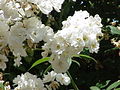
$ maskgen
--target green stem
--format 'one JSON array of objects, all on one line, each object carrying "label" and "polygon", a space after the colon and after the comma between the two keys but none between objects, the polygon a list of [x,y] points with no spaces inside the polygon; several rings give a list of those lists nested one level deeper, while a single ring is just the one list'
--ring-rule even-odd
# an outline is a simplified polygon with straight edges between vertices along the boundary
[{"label": "green stem", "polygon": [[70,77],[72,86],[73,86],[74,90],[79,90],[72,77],[68,71],[67,72],[68,76]]},{"label": "green stem", "polygon": [[53,67],[51,66],[52,65],[48,66],[46,70],[45,70],[43,74],[45,74],[49,71],[51,71],[49,70]]}]

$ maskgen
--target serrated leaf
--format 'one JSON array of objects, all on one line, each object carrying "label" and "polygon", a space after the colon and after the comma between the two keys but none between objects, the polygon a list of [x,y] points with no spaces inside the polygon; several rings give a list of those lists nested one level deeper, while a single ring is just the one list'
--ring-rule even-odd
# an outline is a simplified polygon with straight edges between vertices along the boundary
[{"label": "serrated leaf", "polygon": [[119,86],[120,84],[120,80],[119,80],[115,82],[109,86],[106,90],[111,90]]},{"label": "serrated leaf", "polygon": [[43,63],[50,60],[50,57],[46,57],[41,59],[40,59],[33,63],[33,64],[30,68],[29,70],[38,65],[39,64]]},{"label": "serrated leaf", "polygon": [[92,86],[91,85],[90,90],[101,90],[99,88],[95,86]]}]

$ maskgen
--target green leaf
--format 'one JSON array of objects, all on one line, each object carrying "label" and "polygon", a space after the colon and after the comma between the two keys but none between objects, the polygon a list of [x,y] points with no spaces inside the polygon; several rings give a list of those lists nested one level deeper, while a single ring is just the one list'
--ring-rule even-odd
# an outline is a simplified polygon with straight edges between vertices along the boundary
[{"label": "green leaf", "polygon": [[91,86],[90,89],[91,90],[99,90],[101,89],[95,86]]},{"label": "green leaf", "polygon": [[80,57],[90,59],[96,62],[97,64],[97,61],[92,57],[87,55],[81,54],[79,55],[75,55],[72,57]]},{"label": "green leaf", "polygon": [[116,27],[112,26],[108,25],[110,26],[106,26],[110,28],[111,32],[111,34],[116,34],[120,35],[120,30]]},{"label": "green leaf", "polygon": [[104,51],[106,53],[107,52],[111,52],[120,48],[116,47],[113,47],[115,48],[111,48]]},{"label": "green leaf", "polygon": [[120,90],[120,88],[116,88],[115,90]]},{"label": "green leaf", "polygon": [[120,84],[120,80],[119,80],[115,82],[109,86],[106,90],[111,90],[119,86]]},{"label": "green leaf", "polygon": [[80,67],[80,63],[78,61],[74,60],[71,61],[75,63]]},{"label": "green leaf", "polygon": [[50,70],[52,67],[53,66],[49,65],[46,70],[45,70],[43,74],[46,74],[49,70],[50,72]]},{"label": "green leaf", "polygon": [[108,85],[111,80],[107,80],[106,82],[101,83],[97,83],[96,86],[100,88],[104,88]]},{"label": "green leaf", "polygon": [[3,83],[0,83],[0,90],[5,90],[4,87]]},{"label": "green leaf", "polygon": [[40,59],[33,63],[33,64],[28,71],[39,64],[43,63],[50,60],[50,57],[46,57],[41,59]]}]

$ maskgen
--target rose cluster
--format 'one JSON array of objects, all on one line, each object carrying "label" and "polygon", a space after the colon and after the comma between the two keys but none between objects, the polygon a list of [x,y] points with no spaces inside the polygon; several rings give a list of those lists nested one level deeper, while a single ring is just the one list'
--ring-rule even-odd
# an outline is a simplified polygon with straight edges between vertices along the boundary
[{"label": "rose cluster", "polygon": [[[0,69],[5,70],[7,66],[6,67],[6,62],[9,62],[7,56],[9,56],[9,52],[13,52],[12,53],[14,57],[14,64],[15,66],[19,66],[23,63],[21,61],[21,57],[25,57],[27,56],[26,47],[33,48],[30,44],[36,44],[40,42],[40,41],[44,41],[45,42],[41,49],[45,50],[41,53],[43,57],[47,57],[50,56],[49,64],[50,63],[51,64],[54,71],[48,72],[48,74],[44,76],[43,80],[39,78],[35,75],[33,75],[28,72],[24,73],[26,74],[18,75],[13,81],[13,82],[18,85],[15,90],[46,90],[46,89],[50,90],[55,89],[59,87],[59,85],[67,85],[70,83],[70,79],[66,73],[66,72],[69,68],[72,62],[71,58],[74,55],[80,54],[83,49],[86,48],[92,53],[94,52],[97,53],[99,49],[99,36],[102,36],[101,27],[102,27],[101,20],[101,19],[97,13],[94,17],[90,15],[87,11],[76,11],[73,16],[69,16],[66,21],[62,21],[62,30],[58,30],[55,34],[52,28],[43,24],[41,18],[37,16],[40,13],[46,14],[48,16],[52,10],[58,11],[59,13],[61,8],[64,1],[65,0],[0,0]],[[77,0],[73,0],[74,2]]]},{"label": "rose cluster", "polygon": [[74,15],[67,18],[67,20],[62,22],[63,25],[62,30],[58,30],[58,32],[54,34],[53,38],[49,40],[45,45],[44,43],[43,49],[45,50],[42,54],[45,58],[50,52],[51,54],[51,58],[50,62],[52,66],[53,69],[57,72],[66,72],[69,68],[71,63],[71,59],[70,58],[74,55],[80,54],[81,50],[82,52],[84,48],[88,48],[91,53],[95,52],[96,53],[98,52],[99,46],[99,36],[102,36],[101,28],[102,26],[101,22],[101,18],[96,14],[94,17],[89,15],[90,14],[86,11],[82,11],[76,11]]}]

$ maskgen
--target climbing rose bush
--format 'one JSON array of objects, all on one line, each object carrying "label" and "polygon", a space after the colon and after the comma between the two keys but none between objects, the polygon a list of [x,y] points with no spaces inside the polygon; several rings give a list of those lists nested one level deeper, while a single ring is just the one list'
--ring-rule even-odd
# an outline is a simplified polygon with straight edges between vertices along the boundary
[{"label": "climbing rose bush", "polygon": [[34,75],[28,72],[25,73],[17,76],[13,81],[13,83],[18,85],[15,88],[15,90],[49,90],[56,89],[61,85],[69,85],[71,82],[69,75],[66,73],[70,67],[72,62],[71,57],[72,59],[73,55],[78,55],[82,52],[84,48],[88,48],[89,52],[92,53],[97,53],[99,49],[99,37],[103,35],[101,31],[102,24],[101,23],[101,19],[97,13],[95,16],[91,16],[87,11],[82,11],[82,10],[74,12],[73,16],[69,16],[66,20],[62,22],[62,29],[55,32],[54,33],[54,29],[51,27],[44,24],[43,25],[42,18],[37,14],[41,13],[46,14],[48,17],[53,10],[59,12],[62,7],[64,0],[0,0],[0,61],[0,69],[5,70],[7,66],[6,67],[6,62],[9,62],[9,58],[6,58],[10,55],[7,53],[11,52],[13,54],[14,58],[14,66],[19,67],[23,62],[21,61],[23,57],[29,56],[28,55],[26,51],[28,47],[32,49],[33,47],[30,45],[37,44],[41,41],[44,41],[44,44],[41,46],[43,51],[41,54],[43,58],[47,57],[51,57],[50,58],[48,62],[51,64],[53,71],[48,72],[48,73],[43,75],[43,78],[38,78],[37,75]]}]

